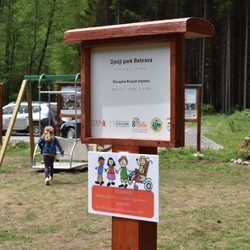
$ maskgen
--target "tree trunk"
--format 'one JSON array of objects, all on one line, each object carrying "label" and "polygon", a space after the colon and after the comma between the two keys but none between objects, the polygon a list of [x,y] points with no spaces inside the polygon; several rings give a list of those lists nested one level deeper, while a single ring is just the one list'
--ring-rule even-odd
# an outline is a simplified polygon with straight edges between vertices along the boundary
[{"label": "tree trunk", "polygon": [[[204,86],[205,70],[205,38],[202,38],[202,42],[201,55],[201,76],[200,85],[201,83],[203,87]],[[204,0],[204,6],[203,10],[204,10],[203,14],[203,18],[206,19],[206,10],[207,12],[206,7],[207,7],[206,3],[206,0]]]},{"label": "tree trunk", "polygon": [[50,15],[48,18],[48,23],[47,30],[45,38],[43,47],[41,51],[41,54],[39,64],[37,70],[37,74],[41,74],[41,70],[43,65],[43,62],[45,57],[48,44],[50,35],[51,33],[52,26],[53,24],[53,20],[56,9],[56,0],[52,0],[51,6],[51,10]]},{"label": "tree trunk", "polygon": [[11,30],[12,32],[12,24],[13,14],[12,5],[13,4],[9,3],[7,9],[8,7],[8,15],[6,27],[6,33],[5,52],[4,58],[5,64],[4,72],[5,78],[5,83],[6,83],[4,87],[5,94],[4,95],[4,103],[8,103],[9,101],[10,91],[11,77],[12,67],[11,58],[11,54],[12,38],[11,40],[12,35]]},{"label": "tree trunk", "polygon": [[226,39],[226,64],[225,81],[226,86],[225,91],[226,89],[225,98],[226,96],[225,105],[225,111],[227,114],[230,110],[231,104],[231,88],[230,73],[231,75],[230,69],[231,65],[230,54],[230,7],[228,7],[227,10],[227,22]]},{"label": "tree trunk", "polygon": [[[30,52],[29,61],[28,70],[28,74],[32,74],[33,69],[33,65],[34,63],[37,59],[37,58],[38,57],[34,58],[37,45],[37,21],[35,21],[34,26],[33,40],[34,42],[33,41],[33,46]],[[35,20],[38,20],[38,1],[40,0],[36,0],[35,5]]]},{"label": "tree trunk", "polygon": [[247,72],[248,66],[247,68],[248,62],[248,0],[246,0],[246,13],[245,36],[245,45],[244,68],[244,72],[243,89],[243,109],[246,109],[247,105]]},{"label": "tree trunk", "polygon": [[178,16],[178,0],[175,0],[175,18],[179,17]]}]

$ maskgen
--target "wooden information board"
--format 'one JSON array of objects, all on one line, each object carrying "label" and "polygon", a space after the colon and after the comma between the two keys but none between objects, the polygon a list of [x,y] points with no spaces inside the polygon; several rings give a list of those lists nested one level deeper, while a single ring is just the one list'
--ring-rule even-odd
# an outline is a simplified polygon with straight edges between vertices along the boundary
[{"label": "wooden information board", "polygon": [[[157,154],[157,147],[164,147],[170,148],[184,146],[184,127],[185,117],[184,112],[185,72],[185,39],[207,37],[214,36],[214,28],[212,24],[202,18],[185,18],[136,23],[78,29],[66,31],[64,37],[66,42],[79,43],[81,48],[81,82],[82,86],[81,107],[81,139],[82,143],[105,144],[111,144],[113,153],[124,151],[137,154]],[[153,222],[114,217],[112,217],[112,249],[130,249],[157,250],[157,223]]]}]

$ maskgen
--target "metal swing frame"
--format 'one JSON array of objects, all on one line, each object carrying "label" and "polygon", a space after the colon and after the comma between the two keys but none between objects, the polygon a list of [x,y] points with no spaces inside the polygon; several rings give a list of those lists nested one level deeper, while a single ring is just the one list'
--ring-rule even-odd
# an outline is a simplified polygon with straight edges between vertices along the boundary
[{"label": "metal swing frame", "polygon": [[[80,78],[80,73],[76,74],[58,75],[48,75],[44,74],[40,75],[29,75],[25,76],[25,79],[31,81],[38,81],[39,97],[39,105],[41,102],[41,94],[48,94],[48,98],[49,108],[50,110],[50,99],[51,101],[50,95],[53,94],[63,94],[63,93],[75,95],[76,96],[78,94],[77,89],[77,84]],[[68,169],[80,167],[87,165],[87,153],[90,148],[90,146],[86,144],[81,144],[80,138],[77,138],[77,119],[75,119],[75,139],[68,139],[57,136],[57,138],[63,146],[65,153],[63,158],[57,154],[56,161],[54,164],[54,169]],[[54,80],[69,81],[74,81],[75,91],[55,91],[51,90],[50,81],[56,81]],[[33,153],[32,164],[32,168],[39,169],[44,169],[44,163],[38,163],[38,159],[41,154],[37,143]],[[47,80],[48,84],[47,91],[42,91],[42,82]],[[41,134],[41,117],[39,113],[39,134]],[[77,117],[76,102],[76,97],[75,100],[75,118]],[[78,156],[82,154],[83,158]]]}]

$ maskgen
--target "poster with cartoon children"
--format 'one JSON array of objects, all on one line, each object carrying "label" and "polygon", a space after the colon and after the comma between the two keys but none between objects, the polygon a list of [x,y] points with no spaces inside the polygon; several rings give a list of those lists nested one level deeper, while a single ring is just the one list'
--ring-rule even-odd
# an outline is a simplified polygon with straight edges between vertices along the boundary
[{"label": "poster with cartoon children", "polygon": [[157,222],[159,218],[158,212],[159,202],[159,162],[158,155],[135,154],[125,153],[95,152],[88,152],[88,193],[89,191],[88,202],[89,200],[88,209],[90,213],[100,214],[142,220],[153,221]]}]

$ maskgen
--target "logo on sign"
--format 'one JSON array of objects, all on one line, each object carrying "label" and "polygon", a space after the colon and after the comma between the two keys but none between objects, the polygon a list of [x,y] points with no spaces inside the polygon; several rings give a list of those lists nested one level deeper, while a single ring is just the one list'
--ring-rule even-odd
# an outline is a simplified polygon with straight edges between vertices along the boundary
[{"label": "logo on sign", "polygon": [[141,121],[140,118],[136,117],[133,117],[132,122],[132,128],[134,132],[146,132],[147,130],[147,123],[145,121]]},{"label": "logo on sign", "polygon": [[156,117],[152,119],[150,125],[151,125],[151,129],[155,132],[157,133],[160,132],[163,126],[161,119],[157,117]]},{"label": "logo on sign", "polygon": [[97,120],[91,120],[91,124],[92,126],[101,127],[106,127],[106,121],[105,120],[101,120],[95,119]]}]

